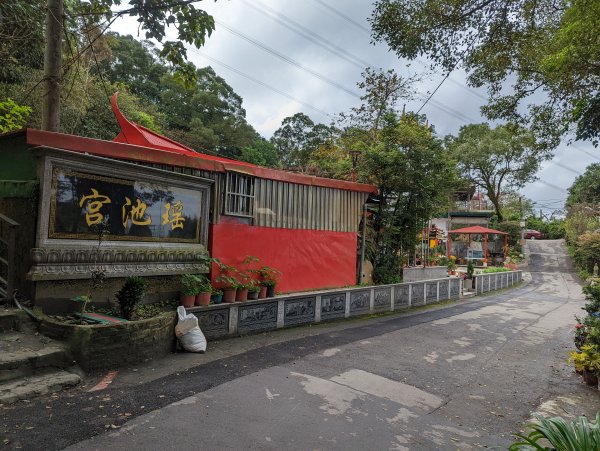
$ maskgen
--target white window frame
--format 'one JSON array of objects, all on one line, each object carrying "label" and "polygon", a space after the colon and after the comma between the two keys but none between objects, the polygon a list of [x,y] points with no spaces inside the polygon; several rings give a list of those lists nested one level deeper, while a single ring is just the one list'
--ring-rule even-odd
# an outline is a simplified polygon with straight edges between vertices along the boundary
[{"label": "white window frame", "polygon": [[224,200],[224,214],[228,215],[252,218],[254,217],[255,181],[254,177],[243,173],[233,172],[226,172]]}]

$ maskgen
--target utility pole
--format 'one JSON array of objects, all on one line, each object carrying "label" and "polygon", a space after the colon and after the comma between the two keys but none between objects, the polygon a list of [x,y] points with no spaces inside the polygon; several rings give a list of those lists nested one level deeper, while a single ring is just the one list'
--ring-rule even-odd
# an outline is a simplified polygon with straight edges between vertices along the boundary
[{"label": "utility pole", "polygon": [[42,130],[58,132],[60,125],[60,88],[62,75],[61,71],[62,55],[63,11],[63,0],[47,0],[46,32],[45,36],[46,42],[44,61],[44,91],[42,115]]},{"label": "utility pole", "polygon": [[520,220],[520,224],[521,234],[520,238],[521,240],[520,244],[523,245],[524,241],[524,236],[525,224],[524,217],[522,200],[522,196],[519,196],[519,200]]}]

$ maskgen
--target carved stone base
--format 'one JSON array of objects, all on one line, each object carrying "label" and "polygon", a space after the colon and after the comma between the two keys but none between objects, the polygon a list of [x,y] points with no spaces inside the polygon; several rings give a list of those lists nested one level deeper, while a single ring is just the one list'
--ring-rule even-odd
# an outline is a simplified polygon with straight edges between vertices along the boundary
[{"label": "carved stone base", "polygon": [[101,270],[105,272],[106,277],[151,276],[190,273],[206,273],[209,269],[206,263],[206,251],[197,250],[149,249],[121,248],[117,249],[106,247],[98,251],[94,249],[70,248],[35,248],[31,250],[32,266],[28,274],[28,279],[33,281],[48,280],[80,279],[90,277],[92,270]]}]

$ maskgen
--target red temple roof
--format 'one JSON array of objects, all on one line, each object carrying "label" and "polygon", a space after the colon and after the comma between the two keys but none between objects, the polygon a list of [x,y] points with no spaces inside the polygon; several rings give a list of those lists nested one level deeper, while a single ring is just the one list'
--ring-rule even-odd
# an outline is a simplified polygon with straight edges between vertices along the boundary
[{"label": "red temple roof", "polygon": [[251,167],[258,167],[257,165],[227,158],[200,153],[184,145],[157,133],[143,126],[128,120],[119,109],[117,104],[118,92],[111,97],[111,103],[113,111],[121,129],[121,131],[113,141],[158,149],[165,151],[196,157],[200,157],[204,159],[226,163],[233,163]]},{"label": "red temple roof", "polygon": [[493,234],[508,235],[507,232],[500,231],[480,226],[470,226],[472,227],[467,227],[459,229],[448,231],[448,234]]}]

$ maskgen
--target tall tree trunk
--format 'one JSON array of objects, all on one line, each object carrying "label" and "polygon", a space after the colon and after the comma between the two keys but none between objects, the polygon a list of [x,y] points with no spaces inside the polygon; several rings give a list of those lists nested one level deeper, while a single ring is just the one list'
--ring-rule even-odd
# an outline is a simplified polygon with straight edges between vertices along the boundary
[{"label": "tall tree trunk", "polygon": [[48,0],[47,5],[46,28],[46,44],[44,62],[44,69],[45,91],[43,100],[42,119],[42,130],[58,132],[60,127],[60,97],[62,50],[63,16],[63,0]]},{"label": "tall tree trunk", "polygon": [[494,207],[498,221],[499,224],[503,221],[503,217],[501,212],[501,208],[499,198],[499,196],[488,196],[494,206]]}]

